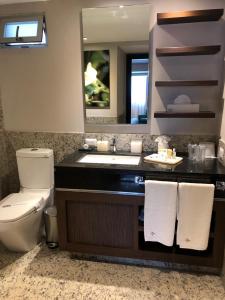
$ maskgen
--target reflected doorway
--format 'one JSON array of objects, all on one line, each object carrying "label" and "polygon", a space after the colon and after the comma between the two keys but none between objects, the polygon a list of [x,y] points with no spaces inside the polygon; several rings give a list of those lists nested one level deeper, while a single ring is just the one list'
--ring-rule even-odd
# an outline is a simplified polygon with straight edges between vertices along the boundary
[{"label": "reflected doorway", "polygon": [[126,123],[135,125],[136,124],[147,124],[148,114],[148,108],[149,86],[149,53],[136,53],[134,54],[128,54],[126,61],[127,70],[126,75],[127,73],[126,80]]}]

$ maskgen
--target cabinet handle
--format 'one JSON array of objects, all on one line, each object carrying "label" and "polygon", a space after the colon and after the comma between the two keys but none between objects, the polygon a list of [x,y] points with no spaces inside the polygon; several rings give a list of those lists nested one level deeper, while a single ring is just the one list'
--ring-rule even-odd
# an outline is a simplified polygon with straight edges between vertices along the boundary
[{"label": "cabinet handle", "polygon": [[67,192],[78,192],[91,193],[96,194],[94,193],[102,194],[100,193],[105,194],[120,195],[135,196],[144,196],[144,193],[136,192],[128,192],[118,191],[100,190],[96,190],[80,189],[76,189],[60,188],[56,188],[56,191]]}]

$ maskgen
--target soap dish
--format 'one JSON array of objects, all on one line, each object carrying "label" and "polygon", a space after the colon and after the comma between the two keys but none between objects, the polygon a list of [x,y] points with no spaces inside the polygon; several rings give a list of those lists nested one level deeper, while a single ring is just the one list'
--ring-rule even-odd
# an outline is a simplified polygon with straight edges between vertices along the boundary
[{"label": "soap dish", "polygon": [[85,149],[83,148],[79,148],[78,151],[81,152],[88,152],[86,153],[94,151],[96,149],[92,148]]}]

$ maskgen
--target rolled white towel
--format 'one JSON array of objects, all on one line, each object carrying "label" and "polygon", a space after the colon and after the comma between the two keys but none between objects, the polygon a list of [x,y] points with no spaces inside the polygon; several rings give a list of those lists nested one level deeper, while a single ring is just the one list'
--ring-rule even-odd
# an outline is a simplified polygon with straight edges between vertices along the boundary
[{"label": "rolled white towel", "polygon": [[175,98],[174,103],[175,104],[191,104],[191,100],[189,96],[182,94]]},{"label": "rolled white towel", "polygon": [[97,145],[97,139],[93,138],[86,138],[85,140],[85,144],[89,145],[87,146],[92,146],[96,147]]}]

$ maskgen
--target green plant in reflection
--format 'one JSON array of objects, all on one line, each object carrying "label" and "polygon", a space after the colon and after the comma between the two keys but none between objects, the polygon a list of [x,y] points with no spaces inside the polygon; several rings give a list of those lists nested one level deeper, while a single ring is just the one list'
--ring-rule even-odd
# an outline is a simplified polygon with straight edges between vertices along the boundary
[{"label": "green plant in reflection", "polygon": [[95,107],[98,108],[109,108],[110,104],[110,100],[109,77],[109,50],[104,50],[100,51],[84,51],[85,75],[85,99],[86,107],[91,108]]}]

